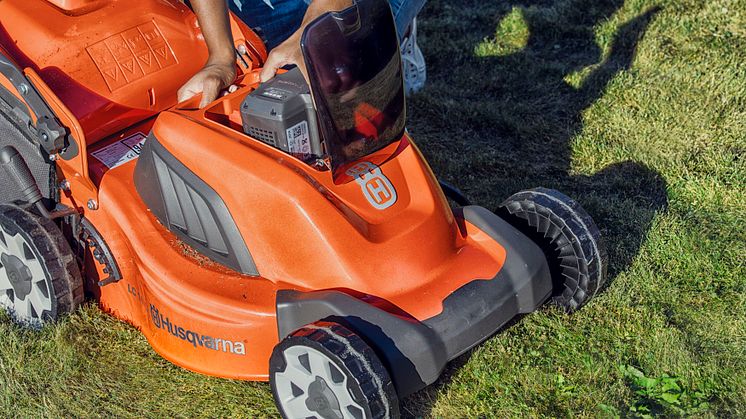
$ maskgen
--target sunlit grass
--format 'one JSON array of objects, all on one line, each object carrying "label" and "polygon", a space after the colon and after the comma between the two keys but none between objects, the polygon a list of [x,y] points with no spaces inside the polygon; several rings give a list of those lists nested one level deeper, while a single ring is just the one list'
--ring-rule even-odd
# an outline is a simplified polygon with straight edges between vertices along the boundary
[{"label": "sunlit grass", "polygon": [[514,7],[511,12],[502,19],[493,38],[486,38],[474,48],[474,54],[479,57],[502,56],[508,55],[519,51],[525,47],[528,39],[529,30],[520,7]]},{"label": "sunlit grass", "polygon": [[[746,417],[746,140],[746,0],[586,0],[459,2],[430,0],[420,19],[420,41],[429,65],[428,87],[409,101],[410,130],[438,176],[461,187],[475,202],[492,209],[513,192],[540,185],[557,188],[577,199],[593,215],[605,238],[610,257],[610,284],[597,299],[571,317],[549,307],[525,317],[449,367],[440,382],[403,402],[404,416],[451,418],[494,417],[599,417],[643,415],[647,410],[667,416]],[[37,333],[23,332],[3,318],[0,322],[0,408],[5,417],[276,417],[268,385],[209,378],[180,369],[156,355],[138,332],[89,306],[57,325]],[[653,383],[642,392],[641,383]]]}]

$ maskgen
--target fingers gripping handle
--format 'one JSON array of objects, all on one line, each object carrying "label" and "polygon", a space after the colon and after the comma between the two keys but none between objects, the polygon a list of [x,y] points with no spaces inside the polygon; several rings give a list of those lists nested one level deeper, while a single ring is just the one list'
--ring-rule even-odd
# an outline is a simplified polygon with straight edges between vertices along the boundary
[{"label": "fingers gripping handle", "polygon": [[6,146],[0,150],[0,164],[12,180],[14,180],[20,191],[25,202],[32,205],[40,203],[43,197],[39,188],[26,162],[14,146]]}]

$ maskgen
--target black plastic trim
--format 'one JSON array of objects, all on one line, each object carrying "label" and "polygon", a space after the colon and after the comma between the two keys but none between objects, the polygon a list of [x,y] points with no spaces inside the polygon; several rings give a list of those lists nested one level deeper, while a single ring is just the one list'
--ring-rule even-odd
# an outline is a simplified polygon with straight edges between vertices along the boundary
[{"label": "black plastic trim", "polygon": [[144,202],[159,221],[180,239],[211,260],[244,274],[258,276],[259,272],[244,240],[227,206],[217,192],[184,165],[159,142],[152,132],[148,137],[138,161],[134,175],[135,187]]},{"label": "black plastic trim", "polygon": [[468,206],[472,204],[467,197],[463,193],[460,189],[453,185],[443,180],[439,180],[439,184],[442,190],[446,196],[461,206]]},{"label": "black plastic trim", "polygon": [[552,292],[552,282],[549,268],[544,253],[538,245],[504,220],[485,208],[477,206],[469,206],[461,209],[463,219],[473,224],[503,246],[506,252],[506,259],[502,268],[493,279],[472,281],[452,293],[443,303],[444,308],[441,314],[425,321],[426,325],[437,331],[438,335],[444,340],[450,360],[457,357],[483,341],[497,331],[517,315],[529,313],[533,311],[550,297]]},{"label": "black plastic trim", "polygon": [[[43,204],[48,209],[54,208],[59,199],[59,192],[56,180],[57,175],[55,162],[49,159],[49,156],[38,143],[33,132],[26,119],[30,120],[30,116],[22,112],[20,107],[28,111],[24,104],[7,90],[0,86],[0,136],[0,148],[10,145],[18,149],[31,170],[35,180],[43,195]],[[0,170],[0,183],[4,187],[0,189],[0,203],[12,203],[25,207],[29,204],[24,200],[20,191],[10,173],[4,170]],[[19,106],[9,105],[9,102]]]},{"label": "black plastic trim", "polygon": [[24,98],[27,105],[36,117],[36,125],[32,123],[30,118],[26,118],[22,115],[26,113],[26,106],[19,106],[20,102],[17,98],[11,99],[7,93],[3,94],[1,98],[14,109],[17,122],[28,127],[35,134],[35,138],[46,152],[51,155],[59,153],[64,159],[68,160],[76,156],[79,152],[77,143],[64,126],[57,120],[56,116],[38,92],[33,83],[24,76],[20,69],[4,54],[0,53],[0,71],[14,86]]},{"label": "black plastic trim", "polygon": [[444,300],[441,314],[421,322],[387,312],[340,291],[305,292],[282,290],[277,293],[277,318],[279,335],[282,339],[306,325],[319,320],[330,319],[345,324],[369,342],[389,369],[400,397],[404,397],[436,381],[447,363],[492,335],[518,314],[532,312],[551,296],[552,284],[549,270],[544,254],[536,244],[505,221],[483,207],[469,206],[457,211],[456,216],[477,226],[505,248],[507,255],[504,265],[494,278],[487,280],[475,280],[459,288]]},{"label": "black plastic trim", "polygon": [[97,283],[101,287],[118,282],[123,278],[121,271],[109,247],[98,230],[94,226],[87,218],[81,218],[80,222],[82,229],[82,238],[90,249],[93,256],[97,262],[104,266],[103,271],[108,276]]},{"label": "black plastic trim", "polygon": [[277,315],[279,335],[282,340],[295,331],[307,325],[323,319],[335,321],[348,327],[367,341],[387,367],[395,384],[398,394],[403,397],[425,387],[437,379],[448,360],[444,345],[434,331],[417,321],[396,316],[342,292],[334,291],[301,292],[289,290],[280,290],[277,295]]}]

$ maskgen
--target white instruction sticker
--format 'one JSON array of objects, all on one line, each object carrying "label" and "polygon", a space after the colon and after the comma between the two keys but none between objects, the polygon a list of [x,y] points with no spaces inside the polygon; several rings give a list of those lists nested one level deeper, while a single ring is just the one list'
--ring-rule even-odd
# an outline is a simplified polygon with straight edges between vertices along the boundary
[{"label": "white instruction sticker", "polygon": [[90,154],[105,165],[111,170],[139,157],[143,146],[146,140],[146,136],[142,133],[136,133],[124,139],[104,147]]},{"label": "white instruction sticker", "polygon": [[289,152],[293,154],[299,154],[308,155],[312,154],[308,125],[306,121],[301,121],[301,122],[286,130],[287,139]]}]

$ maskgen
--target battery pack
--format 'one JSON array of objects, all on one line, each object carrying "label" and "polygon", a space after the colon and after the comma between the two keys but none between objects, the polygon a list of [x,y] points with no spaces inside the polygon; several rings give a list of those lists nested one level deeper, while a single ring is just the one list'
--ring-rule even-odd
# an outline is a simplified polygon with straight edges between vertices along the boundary
[{"label": "battery pack", "polygon": [[299,69],[295,69],[276,76],[268,82],[262,84],[247,96],[241,106],[241,113],[244,132],[254,138],[288,153],[300,159],[307,161],[321,158],[324,152],[319,133],[316,113],[311,96],[309,87]]}]

